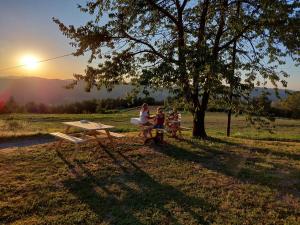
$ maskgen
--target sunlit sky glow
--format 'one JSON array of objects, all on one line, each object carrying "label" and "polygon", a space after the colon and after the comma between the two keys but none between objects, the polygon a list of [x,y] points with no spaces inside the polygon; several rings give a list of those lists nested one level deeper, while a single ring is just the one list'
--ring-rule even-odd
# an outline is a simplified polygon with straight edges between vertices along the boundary
[{"label": "sunlit sky glow", "polygon": [[[88,56],[76,57],[71,56],[38,64],[34,62],[73,52],[74,50],[69,44],[70,40],[63,36],[56,24],[52,21],[52,17],[58,18],[66,24],[80,25],[88,22],[89,16],[80,12],[77,7],[78,3],[85,3],[85,0],[0,0],[0,28],[1,32],[0,45],[0,69],[23,64],[28,66],[0,72],[0,76],[38,76],[48,78],[70,79],[74,73],[82,73],[86,66],[88,60]],[[287,58],[287,64],[282,67],[292,76],[288,80],[288,89],[300,90],[300,68],[295,66],[291,59]],[[23,61],[27,56],[27,63]]]},{"label": "sunlit sky glow", "polygon": [[27,69],[32,70],[37,69],[38,65],[38,61],[39,61],[35,56],[31,55],[24,55],[21,59],[21,65],[24,65],[24,68]]}]

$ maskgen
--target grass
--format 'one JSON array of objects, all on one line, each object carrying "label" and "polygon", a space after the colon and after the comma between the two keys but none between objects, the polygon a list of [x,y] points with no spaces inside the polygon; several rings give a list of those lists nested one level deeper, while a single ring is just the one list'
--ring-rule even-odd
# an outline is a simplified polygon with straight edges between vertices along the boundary
[{"label": "grass", "polygon": [[0,207],[1,211],[0,224],[10,223],[15,224],[300,224],[300,143],[278,143],[232,138],[217,139],[205,142],[188,138],[183,141],[167,140],[168,146],[144,146],[132,136],[118,142],[117,148],[105,142],[102,149],[93,144],[85,145],[75,154],[72,145],[64,144],[61,149],[56,149],[49,145],[43,145],[0,152]]},{"label": "grass", "polygon": [[[144,146],[134,132],[128,133],[127,138],[120,140],[114,146],[104,141],[102,148],[93,143],[83,145],[76,153],[72,144],[64,143],[60,149],[56,149],[52,144],[46,144],[20,148],[13,148],[0,151],[0,224],[144,224],[296,224],[300,224],[300,163],[299,120],[278,120],[275,135],[246,126],[241,117],[233,121],[233,137],[227,139],[224,135],[224,115],[212,112],[208,117],[208,133],[215,137],[208,141],[202,141],[191,138],[188,132],[182,141],[166,138],[167,144],[162,146],[150,145]],[[135,130],[128,123],[128,119],[133,116],[133,111],[114,115],[13,115],[13,117],[3,117],[1,122],[7,126],[7,120],[23,124],[22,133],[14,130],[13,136],[31,135],[61,129],[60,121],[87,119],[116,124],[122,132]],[[185,126],[190,126],[191,118],[185,114]],[[0,134],[4,139],[9,137],[3,127]]]},{"label": "grass", "polygon": [[[6,138],[41,134],[45,134],[56,131],[63,131],[65,128],[61,121],[69,121],[85,119],[92,121],[98,121],[116,126],[115,132],[129,132],[136,131],[136,128],[130,124],[130,118],[138,116],[135,110],[133,111],[122,112],[111,114],[30,114],[20,114],[2,115],[0,119],[0,139]],[[290,140],[295,141],[300,140],[300,120],[282,119],[277,119],[274,124],[275,128],[270,131],[261,129],[259,130],[248,124],[243,116],[234,117],[232,121],[232,136],[234,137],[265,140],[281,140],[288,141]],[[222,113],[207,113],[206,120],[206,127],[209,135],[217,137],[222,137],[226,135],[226,114]],[[192,127],[192,116],[188,113],[183,113],[183,125],[187,127]]]}]

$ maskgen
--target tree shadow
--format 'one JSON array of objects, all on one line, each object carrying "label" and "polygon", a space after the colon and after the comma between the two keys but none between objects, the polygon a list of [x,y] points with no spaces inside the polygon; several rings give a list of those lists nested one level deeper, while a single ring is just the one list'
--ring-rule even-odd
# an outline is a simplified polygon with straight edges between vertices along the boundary
[{"label": "tree shadow", "polygon": [[[112,171],[110,176],[103,176],[101,169],[95,172],[91,172],[82,161],[76,160],[73,163],[67,160],[61,153],[57,155],[66,163],[68,167],[77,177],[63,181],[64,186],[70,190],[79,200],[87,204],[97,216],[100,221],[108,221],[114,224],[146,224],[134,215],[143,213],[160,214],[160,218],[151,218],[149,223],[156,224],[183,224],[174,216],[172,211],[165,206],[174,202],[179,207],[186,213],[187,213],[199,224],[209,224],[209,221],[205,220],[202,216],[193,210],[194,207],[202,210],[200,211],[208,211],[215,210],[213,206],[208,203],[203,199],[189,196],[170,185],[160,183],[144,171],[127,156],[123,153],[119,151],[112,153],[105,147],[102,148],[105,153],[119,169],[118,171]],[[121,197],[113,190],[109,189],[113,186],[118,188],[123,197]],[[79,169],[74,173],[73,168]]]},{"label": "tree shadow", "polygon": [[[171,144],[162,148],[163,147],[155,147],[156,150],[170,157],[172,157],[178,160],[191,162],[200,164],[206,168],[231,177],[236,178],[242,182],[256,184],[264,185],[277,190],[283,193],[288,193],[300,197],[300,176],[295,177],[293,182],[287,178],[286,172],[293,174],[300,174],[300,170],[295,168],[273,162],[267,161],[261,157],[254,156],[249,155],[245,156],[233,151],[227,151],[223,149],[209,146],[204,142],[202,143],[185,139],[184,141],[196,150],[192,150]],[[243,145],[228,142],[225,140],[216,140],[221,143],[225,143],[234,146],[247,150],[260,152],[266,154],[273,154],[279,157],[290,157],[298,160],[298,155],[291,155],[283,153],[275,152],[269,149],[255,147],[254,149]],[[277,169],[281,168],[284,167],[283,172]],[[264,165],[269,165],[269,167],[264,167]]]},{"label": "tree shadow", "polygon": [[[206,141],[210,141],[214,143],[227,144],[225,145],[241,148],[247,150],[254,153],[256,152],[261,153],[267,155],[271,154],[277,157],[286,158],[284,157],[294,160],[300,160],[300,153],[298,154],[287,152],[283,152],[275,151],[269,148],[264,147],[264,148],[248,146],[246,145],[234,142],[231,142],[223,139],[212,137],[208,137],[210,138]],[[200,147],[199,142],[194,141],[190,139],[181,139],[181,141],[183,141],[193,146],[194,147]],[[202,149],[203,148],[207,147],[205,145],[201,145]]]},{"label": "tree shadow", "polygon": [[294,139],[284,138],[268,137],[258,137],[260,138],[255,137],[243,136],[238,136],[238,138],[246,139],[251,140],[264,141],[275,142],[273,141],[282,142],[287,142],[296,143],[300,143],[300,140]]}]

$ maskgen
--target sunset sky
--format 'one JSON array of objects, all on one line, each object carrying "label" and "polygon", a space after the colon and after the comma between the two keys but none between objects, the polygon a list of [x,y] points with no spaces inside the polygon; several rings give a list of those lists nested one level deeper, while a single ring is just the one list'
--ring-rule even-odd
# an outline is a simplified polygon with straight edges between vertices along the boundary
[{"label": "sunset sky", "polygon": [[[65,79],[72,78],[72,73],[82,73],[87,63],[88,56],[80,57],[75,57],[71,56],[43,63],[34,64],[34,60],[41,60],[71,53],[75,50],[68,44],[69,40],[59,31],[57,25],[52,21],[52,17],[58,18],[66,24],[71,24],[76,25],[85,24],[89,16],[80,12],[77,7],[77,3],[84,3],[86,0],[0,0],[0,28],[1,32],[0,43],[0,76],[38,76],[48,78],[56,78]],[[291,76],[288,80],[290,89],[300,90],[300,68],[294,66],[291,60],[287,59],[288,64],[283,67]],[[2,69],[28,63],[31,65],[24,67],[4,71]]]}]

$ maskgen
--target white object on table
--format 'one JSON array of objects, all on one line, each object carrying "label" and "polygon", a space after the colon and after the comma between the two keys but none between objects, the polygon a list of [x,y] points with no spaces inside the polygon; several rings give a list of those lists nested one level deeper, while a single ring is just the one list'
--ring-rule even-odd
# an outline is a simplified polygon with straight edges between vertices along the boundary
[{"label": "white object on table", "polygon": [[131,121],[130,119],[131,124],[137,125],[141,125],[141,121],[140,118],[131,118]]}]

